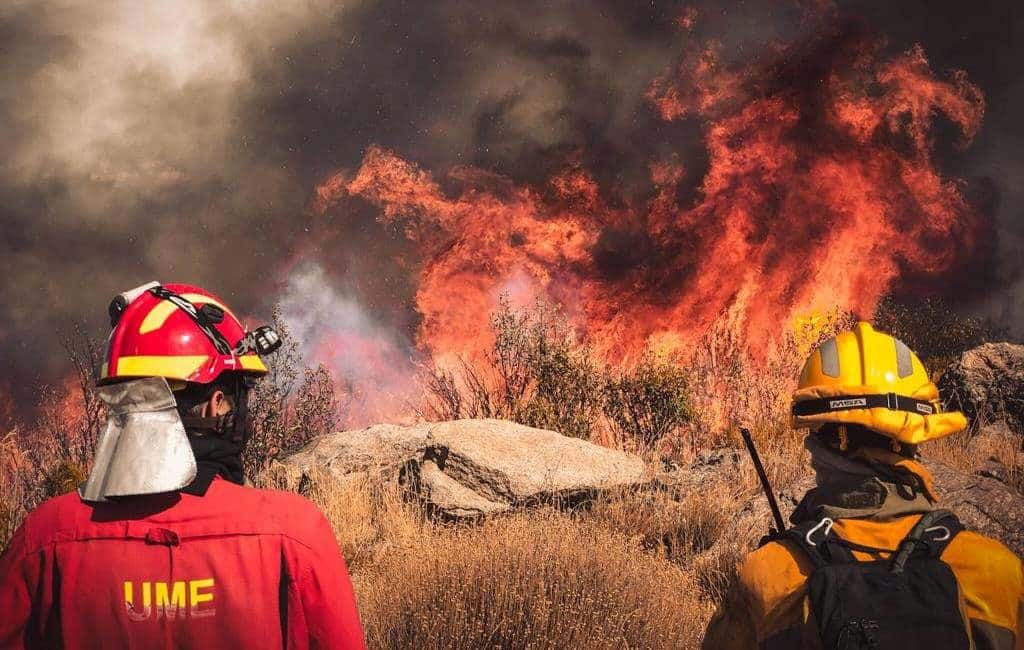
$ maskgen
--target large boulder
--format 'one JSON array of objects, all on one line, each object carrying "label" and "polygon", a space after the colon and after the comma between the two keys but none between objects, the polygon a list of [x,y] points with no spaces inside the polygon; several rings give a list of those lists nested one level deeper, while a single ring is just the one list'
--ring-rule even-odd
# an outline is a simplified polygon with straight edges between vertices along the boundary
[{"label": "large boulder", "polygon": [[995,423],[1002,423],[1019,434],[1024,432],[1024,345],[1008,343],[987,343],[965,352],[945,371],[939,382],[940,391],[948,408],[962,410],[975,426],[980,427]]},{"label": "large boulder", "polygon": [[318,437],[294,453],[276,462],[270,471],[277,484],[294,489],[322,472],[342,481],[371,474],[404,484],[420,497],[432,511],[450,518],[474,518],[546,501],[579,502],[605,491],[646,484],[650,479],[643,459],[577,439],[501,420],[464,420],[406,426],[377,425],[361,430],[339,432]]}]

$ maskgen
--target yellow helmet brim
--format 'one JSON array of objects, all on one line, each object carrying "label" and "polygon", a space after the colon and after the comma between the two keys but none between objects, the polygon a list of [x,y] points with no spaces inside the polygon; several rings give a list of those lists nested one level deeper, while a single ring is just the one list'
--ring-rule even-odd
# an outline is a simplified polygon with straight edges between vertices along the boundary
[{"label": "yellow helmet brim", "polygon": [[[961,432],[967,428],[967,419],[961,412],[940,412],[937,400],[937,390],[930,382],[914,395],[907,396],[916,400],[934,403],[934,412],[930,414],[918,413],[884,407],[854,408],[804,415],[793,415],[793,427],[816,429],[827,423],[848,424],[857,424],[906,444],[918,444]],[[834,398],[848,399],[852,397],[879,394],[878,386],[815,386],[799,390],[794,395],[794,405],[807,401]]]}]

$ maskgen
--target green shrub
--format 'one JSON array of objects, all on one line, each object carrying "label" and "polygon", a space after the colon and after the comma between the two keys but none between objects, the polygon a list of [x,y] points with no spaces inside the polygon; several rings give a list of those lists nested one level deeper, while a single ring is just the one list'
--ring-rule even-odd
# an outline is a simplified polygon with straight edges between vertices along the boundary
[{"label": "green shrub", "polygon": [[646,449],[651,449],[668,434],[691,420],[692,414],[690,399],[690,379],[687,372],[675,365],[659,360],[648,353],[633,371],[609,378],[604,388],[604,412],[620,429],[639,445]]},{"label": "green shrub", "polygon": [[648,354],[632,369],[614,371],[595,359],[587,343],[580,342],[559,312],[539,300],[531,309],[515,310],[504,297],[491,319],[493,347],[475,361],[462,360],[456,369],[430,368],[423,383],[428,397],[424,415],[431,419],[498,418],[556,431],[572,437],[588,438],[612,428],[615,439],[631,447],[649,451],[662,438],[691,419],[689,376],[685,370]]},{"label": "green shrub", "polygon": [[61,495],[75,490],[86,480],[86,474],[82,467],[72,461],[60,460],[47,471],[43,480],[43,489],[47,498]]}]

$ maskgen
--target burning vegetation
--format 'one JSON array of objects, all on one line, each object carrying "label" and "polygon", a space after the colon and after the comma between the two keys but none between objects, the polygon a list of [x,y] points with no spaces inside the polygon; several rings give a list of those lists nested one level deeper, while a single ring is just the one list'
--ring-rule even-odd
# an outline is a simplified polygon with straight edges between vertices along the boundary
[{"label": "burning vegetation", "polygon": [[[533,185],[472,165],[432,171],[396,149],[370,145],[358,166],[332,174],[315,188],[312,205],[320,233],[339,230],[352,214],[371,210],[381,232],[400,232],[401,254],[367,247],[364,256],[397,257],[412,304],[395,297],[384,310],[412,332],[407,340],[367,321],[354,306],[351,326],[324,319],[302,325],[275,360],[252,405],[258,426],[244,462],[254,476],[275,457],[320,433],[381,419],[500,417],[645,454],[653,465],[689,462],[708,449],[730,445],[736,424],[751,426],[764,442],[769,470],[780,487],[792,484],[803,452],[788,422],[789,397],[801,362],[816,344],[857,317],[872,318],[917,349],[935,373],[957,352],[1000,333],[989,322],[953,316],[938,297],[909,301],[891,297],[969,267],[982,252],[990,224],[961,181],[944,171],[937,152],[944,147],[967,147],[980,129],[986,102],[964,72],[935,72],[921,47],[895,53],[867,30],[837,23],[832,5],[819,1],[806,10],[815,38],[773,43],[759,59],[735,57],[720,42],[698,35],[701,12],[687,9],[678,20],[679,57],[645,87],[648,109],[664,123],[692,123],[697,142],[683,142],[646,161],[641,183],[591,168],[587,151],[564,153],[560,171]],[[758,493],[752,476],[720,487],[690,503],[632,494],[584,513],[520,516],[465,530],[444,528],[414,513],[402,497],[375,486],[351,486],[313,495],[329,515],[354,572],[370,640],[383,647],[415,642],[441,647],[461,639],[552,647],[561,633],[609,646],[678,647],[692,645],[732,576],[734,563],[757,538],[753,530],[735,530],[733,516]],[[46,497],[72,489],[86,473],[102,419],[92,386],[98,348],[82,336],[66,344],[74,368],[63,386],[41,390],[34,421],[20,422],[7,394],[0,395],[0,548],[26,511]],[[321,248],[299,247],[281,275],[330,256]],[[584,619],[574,606],[596,593],[601,601]],[[318,277],[295,291],[304,300],[330,279]],[[934,324],[941,313],[949,336],[936,341]],[[936,446],[951,458],[966,457],[959,448]],[[397,574],[416,587],[398,591]],[[1018,450],[1002,450],[1017,463]]]},{"label": "burning vegetation", "polygon": [[623,186],[599,183],[589,169],[570,156],[563,170],[542,186],[526,186],[477,167],[457,167],[442,175],[423,169],[393,151],[371,146],[358,170],[336,174],[316,189],[315,211],[342,217],[353,202],[367,202],[377,209],[381,226],[399,228],[417,251],[409,272],[414,273],[417,347],[442,365],[489,347],[488,317],[504,294],[518,307],[538,296],[561,307],[571,326],[605,361],[635,363],[650,351],[671,357],[691,353],[702,336],[724,317],[733,319],[737,336],[759,355],[782,336],[795,318],[836,310],[871,317],[882,296],[916,277],[942,276],[968,261],[987,225],[984,217],[965,197],[962,181],[943,175],[935,155],[939,132],[957,131],[955,146],[967,146],[978,130],[985,109],[982,94],[961,72],[934,73],[920,47],[894,55],[869,34],[834,27],[828,7],[813,10],[806,19],[820,22],[812,42],[776,43],[765,60],[733,62],[715,41],[701,42],[692,33],[696,13],[680,21],[681,56],[647,89],[650,106],[665,121],[692,120],[700,125],[707,165],[691,167],[676,154],[649,161],[647,189],[629,194]]},{"label": "burning vegetation", "polygon": [[[304,314],[298,336],[260,390],[257,409],[262,425],[246,462],[256,471],[275,455],[337,425],[416,417],[498,416],[671,457],[714,445],[739,421],[763,430],[786,431],[787,398],[799,363],[814,344],[855,317],[874,315],[940,366],[962,343],[984,341],[994,330],[984,322],[960,318],[950,340],[929,344],[938,299],[904,303],[883,296],[964,269],[981,250],[988,223],[984,214],[967,199],[964,182],[943,173],[937,150],[970,145],[986,110],[981,91],[961,71],[933,72],[921,47],[895,53],[869,30],[840,20],[828,2],[804,6],[802,37],[773,42],[756,58],[739,56],[700,30],[701,11],[687,8],[677,22],[678,57],[645,87],[648,110],[664,123],[692,123],[694,140],[669,144],[646,164],[645,178],[637,183],[590,168],[586,150],[563,154],[562,169],[540,184],[526,184],[473,165],[435,173],[382,146],[370,146],[357,169],[338,172],[316,187],[311,211],[321,219],[321,235],[358,211],[372,210],[381,229],[401,232],[403,270],[413,303],[391,310],[413,333],[408,342],[370,321],[355,303],[309,307],[308,299],[331,282],[321,271],[286,286],[285,312]],[[75,369],[61,387],[42,390],[34,424],[19,426],[21,447],[57,445],[56,453],[12,454],[10,476],[40,471],[51,485],[84,472],[100,423],[99,404],[88,388],[99,349],[80,333],[65,342]],[[325,250],[301,246],[282,271],[296,278],[305,263],[325,257]],[[26,484],[12,501],[31,504],[46,494]],[[4,392],[0,412],[10,424],[18,414]],[[388,255],[369,246],[364,256]]]}]

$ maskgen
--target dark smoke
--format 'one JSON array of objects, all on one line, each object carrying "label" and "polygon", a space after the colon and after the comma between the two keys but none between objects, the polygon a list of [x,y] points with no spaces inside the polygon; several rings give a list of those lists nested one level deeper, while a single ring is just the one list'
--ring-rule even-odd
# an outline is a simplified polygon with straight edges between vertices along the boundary
[{"label": "dark smoke", "polygon": [[[200,283],[218,291],[242,313],[263,317],[279,298],[309,326],[340,313],[358,329],[387,328],[396,347],[408,346],[416,323],[403,234],[380,229],[370,208],[328,225],[312,210],[314,186],[336,170],[356,167],[368,145],[379,144],[433,170],[469,163],[526,183],[537,182],[574,155],[597,174],[600,185],[625,195],[645,192],[646,161],[676,154],[698,180],[705,157],[700,123],[660,121],[644,97],[647,86],[673,62],[681,47],[676,21],[690,3],[601,1],[500,3],[294,0],[211,3],[194,0],[162,4],[16,0],[0,8],[0,226],[1,360],[14,395],[25,401],[33,384],[63,376],[67,370],[56,332],[80,319],[101,334],[109,296],[151,279]],[[963,309],[991,315],[1023,336],[1024,282],[1020,273],[1022,175],[1022,24],[1016,3],[888,2],[841,2],[840,21],[885,34],[896,52],[920,42],[936,70],[964,69],[986,95],[987,113],[981,133],[969,149],[942,151],[949,174],[966,179],[973,196],[994,216],[994,258],[963,272],[978,282],[949,282]],[[756,61],[774,39],[810,36],[816,25],[805,23],[801,6],[769,3],[698,3],[698,32],[717,35],[728,58]],[[637,261],[624,253],[644,246],[605,241],[609,274]],[[325,283],[333,294],[314,298],[308,311],[296,290],[313,291]]]}]

